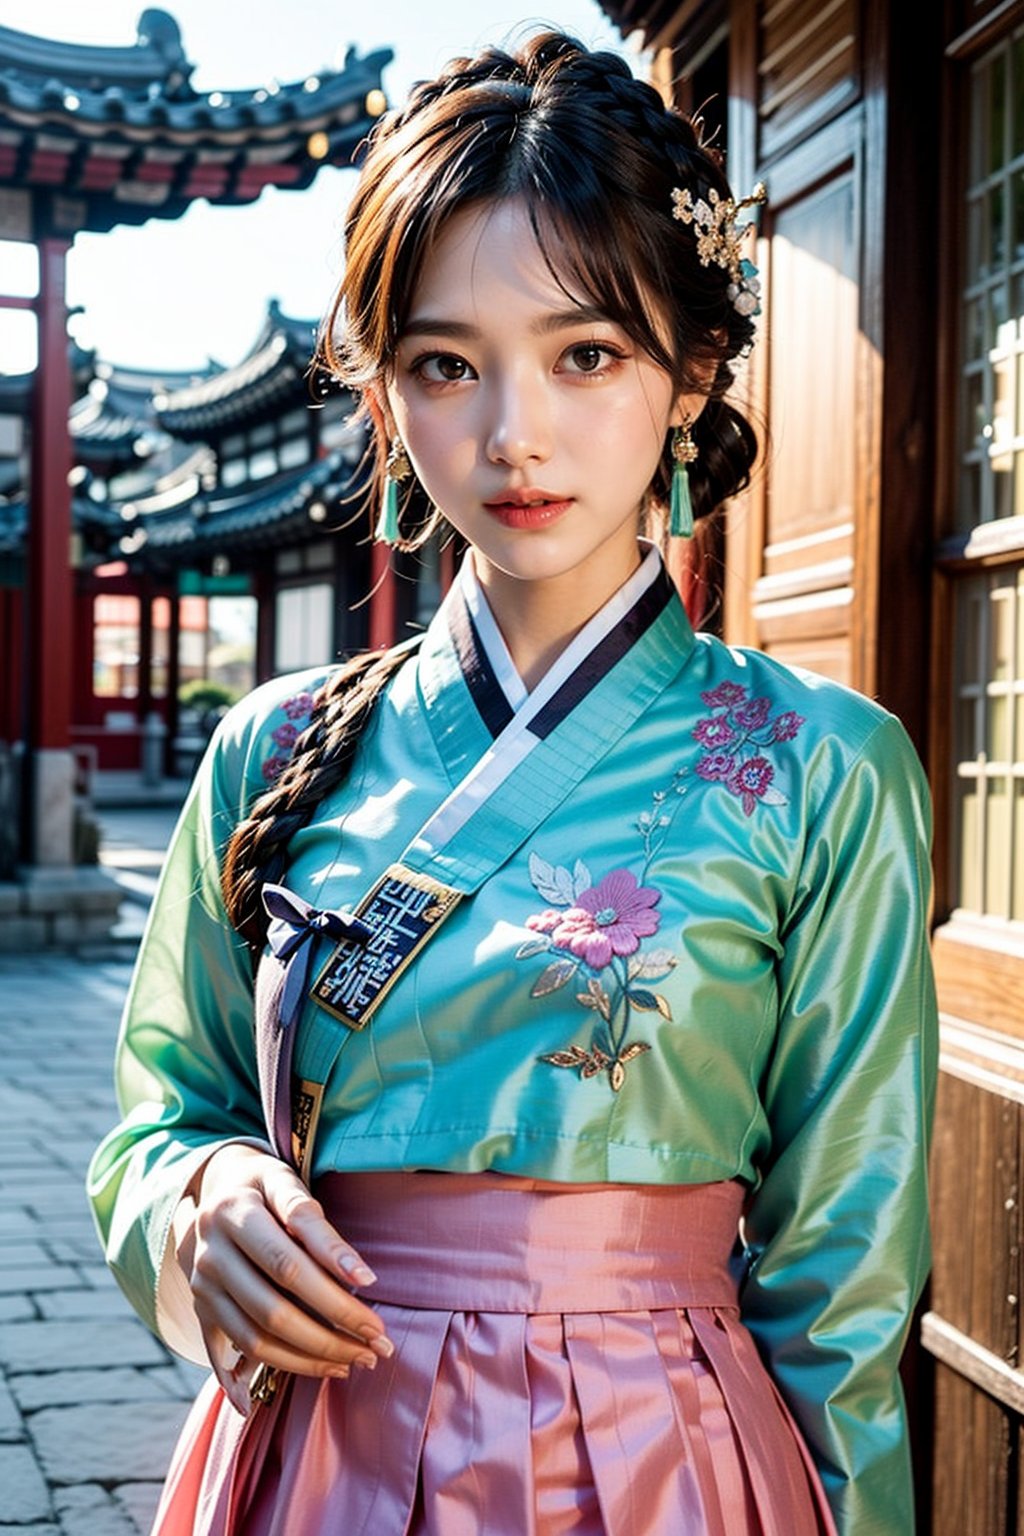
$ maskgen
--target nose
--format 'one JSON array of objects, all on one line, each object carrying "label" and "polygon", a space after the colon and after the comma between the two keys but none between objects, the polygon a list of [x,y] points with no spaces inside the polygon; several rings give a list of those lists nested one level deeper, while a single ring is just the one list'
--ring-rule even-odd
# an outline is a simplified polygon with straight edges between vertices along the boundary
[{"label": "nose", "polygon": [[490,416],[486,431],[485,451],[490,462],[518,469],[531,462],[545,462],[551,455],[551,431],[549,403],[541,384],[524,373],[517,372],[495,383],[492,393]]}]

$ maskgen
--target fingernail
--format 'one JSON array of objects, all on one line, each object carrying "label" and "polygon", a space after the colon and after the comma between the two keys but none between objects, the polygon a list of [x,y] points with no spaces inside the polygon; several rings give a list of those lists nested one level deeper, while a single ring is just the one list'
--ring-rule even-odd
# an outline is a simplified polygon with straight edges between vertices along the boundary
[{"label": "fingernail", "polygon": [[339,1262],[342,1269],[354,1282],[360,1285],[366,1285],[373,1284],[377,1278],[373,1271],[360,1259],[356,1255],[347,1254],[342,1256]]},{"label": "fingernail", "polygon": [[345,1379],[349,1376],[350,1368],[346,1365],[331,1366],[326,1373],[330,1377],[338,1379]]},{"label": "fingernail", "polygon": [[382,1334],[366,1339],[369,1346],[376,1354],[382,1358],[388,1359],[392,1357],[395,1351],[392,1341]]},{"label": "fingernail", "polygon": [[361,1369],[366,1370],[374,1370],[377,1366],[377,1359],[375,1355],[370,1355],[366,1356],[358,1356],[354,1357],[354,1364]]}]

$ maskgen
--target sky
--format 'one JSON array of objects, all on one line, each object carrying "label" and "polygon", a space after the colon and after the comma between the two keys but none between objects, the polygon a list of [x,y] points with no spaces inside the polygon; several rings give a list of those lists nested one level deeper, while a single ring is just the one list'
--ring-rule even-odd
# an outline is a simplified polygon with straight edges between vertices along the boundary
[{"label": "sky", "polygon": [[[306,193],[265,191],[255,204],[228,209],[197,202],[181,219],[78,236],[68,258],[68,303],[85,311],[70,321],[73,336],[108,362],[133,367],[184,370],[240,361],[256,339],[270,298],[277,298],[287,314],[316,320],[327,306],[341,269],[341,222],[355,173],[327,167]],[[324,67],[339,67],[348,43],[362,55],[387,46],[396,54],[383,79],[391,102],[400,102],[414,81],[432,75],[450,57],[549,23],[573,32],[586,43],[622,52],[640,74],[645,64],[591,0],[364,0],[164,0],[163,7],[177,19],[198,91],[231,90],[302,79]],[[145,0],[0,0],[0,26],[72,42],[132,45]],[[22,373],[35,365],[35,324],[31,314],[0,310],[0,373]],[[0,241],[0,293],[33,295],[37,282],[34,248]]]}]

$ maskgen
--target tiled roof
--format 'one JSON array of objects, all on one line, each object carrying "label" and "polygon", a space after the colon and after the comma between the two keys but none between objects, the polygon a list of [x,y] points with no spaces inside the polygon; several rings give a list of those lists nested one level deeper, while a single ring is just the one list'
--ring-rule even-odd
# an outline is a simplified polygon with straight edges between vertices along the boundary
[{"label": "tiled roof", "polygon": [[185,56],[177,23],[163,10],[144,11],[134,46],[101,48],[53,41],[0,27],[0,184],[37,196],[36,223],[44,231],[106,230],[120,223],[138,224],[152,217],[178,217],[197,197],[228,205],[254,201],[266,185],[295,189],[307,187],[324,164],[347,165],[375,116],[384,108],[380,74],[393,55],[385,48],[361,58],[350,49],[340,70],[321,70],[303,80],[245,90],[197,92],[190,83],[192,67]]},{"label": "tiled roof", "polygon": [[140,515],[130,527],[133,532],[146,534],[136,548],[150,554],[191,556],[197,550],[215,546],[240,547],[278,541],[286,526],[310,527],[309,506],[318,501],[335,512],[342,496],[350,495],[357,474],[341,453],[336,451],[317,461],[275,478],[261,490],[251,488],[235,496],[196,497],[188,506],[164,513],[147,513],[140,506]]},{"label": "tiled roof", "polygon": [[315,343],[316,322],[285,317],[275,299],[271,301],[261,332],[247,355],[235,366],[211,372],[207,376],[157,394],[154,400],[158,422],[168,431],[183,437],[202,437],[269,413],[274,405],[296,394],[296,386],[308,368]]}]

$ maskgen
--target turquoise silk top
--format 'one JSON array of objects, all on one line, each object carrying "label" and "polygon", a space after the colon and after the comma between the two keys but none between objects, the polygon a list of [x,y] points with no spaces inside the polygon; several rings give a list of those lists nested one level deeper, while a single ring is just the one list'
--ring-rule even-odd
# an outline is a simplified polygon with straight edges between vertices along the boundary
[{"label": "turquoise silk top", "polygon": [[[351,908],[408,846],[474,885],[387,994],[366,1030],[348,1031],[327,1082],[313,1170],[490,1169],[547,1180],[690,1184],[738,1178],[750,1189],[739,1262],[742,1312],[815,1457],[842,1536],[905,1536],[914,1528],[906,1424],[896,1365],[927,1270],[926,1149],[936,1062],[935,1008],[927,942],[929,817],[923,773],[901,725],[874,703],[833,683],[694,632],[654,550],[528,696],[467,563],[435,619],[378,704],[347,780],[291,842],[288,887],[318,907]],[[253,984],[248,953],[227,919],[219,890],[220,862],[233,827],[284,764],[325,669],[268,682],[229,713],[202,764],[172,844],[133,980],[119,1045],[117,1074],[124,1119],[95,1154],[89,1188],[114,1272],[141,1315],[182,1351],[199,1352],[164,1258],[175,1205],[194,1172],[225,1139],[265,1139],[253,1050]],[[298,1070],[311,1028],[324,1029],[325,1010],[307,1000],[297,1027]],[[331,951],[326,942],[312,960],[316,977]]]}]

